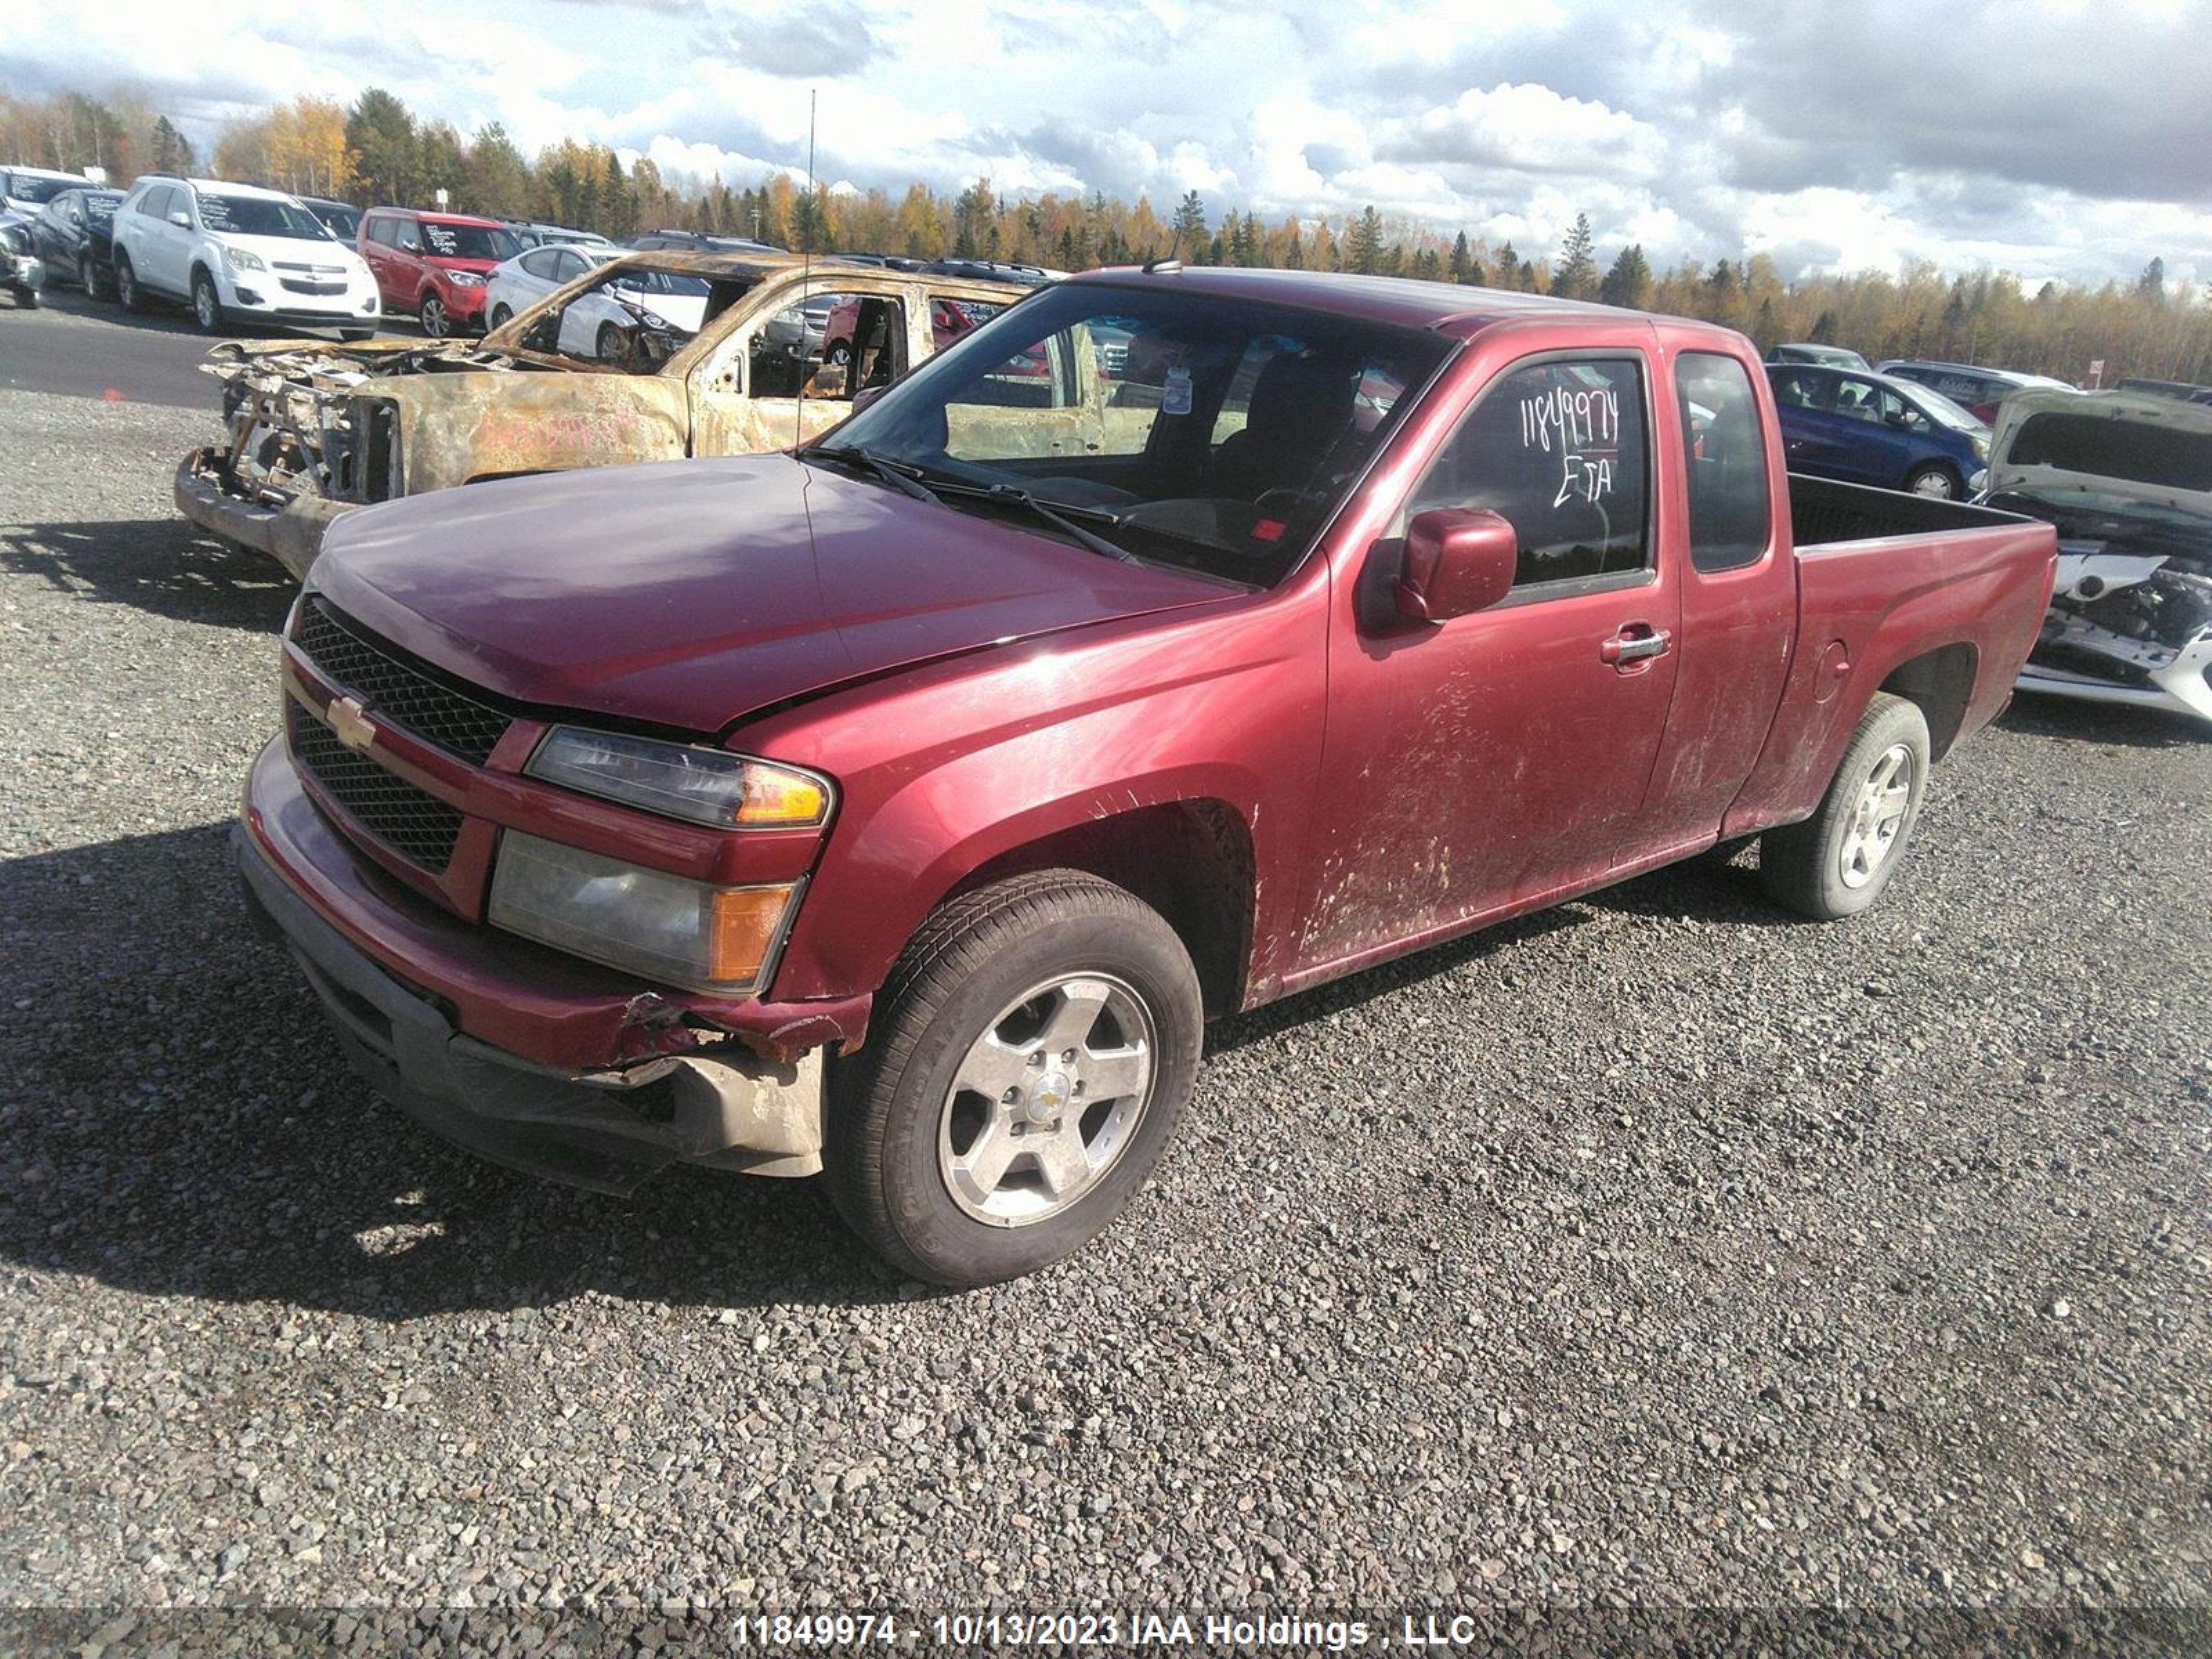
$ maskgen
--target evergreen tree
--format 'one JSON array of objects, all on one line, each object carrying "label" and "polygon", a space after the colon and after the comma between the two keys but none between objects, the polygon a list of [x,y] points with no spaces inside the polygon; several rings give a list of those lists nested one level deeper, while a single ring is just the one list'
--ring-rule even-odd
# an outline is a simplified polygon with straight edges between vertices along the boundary
[{"label": "evergreen tree", "polygon": [[416,125],[410,113],[395,94],[373,87],[364,91],[348,114],[345,135],[346,146],[356,155],[356,172],[368,203],[410,205],[417,179],[415,164]]},{"label": "evergreen tree", "polygon": [[1597,293],[1598,279],[1594,254],[1594,238],[1586,214],[1578,213],[1563,243],[1560,261],[1553,276],[1552,293],[1570,299],[1587,300]]},{"label": "evergreen tree", "polygon": [[1170,224],[1182,258],[1197,262],[1204,258],[1207,234],[1207,220],[1199,192],[1194,188],[1186,193],[1176,210]]},{"label": "evergreen tree", "polygon": [[1453,283],[1463,285],[1479,284],[1482,277],[1481,265],[1473,252],[1467,234],[1462,230],[1458,233],[1451,252],[1449,264],[1449,278]]},{"label": "evergreen tree", "polygon": [[2166,299],[2165,264],[2162,257],[2154,257],[2144,268],[2136,285],[2137,292],[2143,298],[2162,304]]},{"label": "evergreen tree", "polygon": [[1600,288],[1599,297],[1604,304],[1632,309],[1644,309],[1648,304],[1653,276],[1640,244],[1633,244],[1621,250],[1609,268]]},{"label": "evergreen tree", "polygon": [[1510,240],[1502,246],[1498,255],[1498,264],[1495,286],[1502,289],[1510,290],[1522,288],[1523,284],[1521,264],[1516,252]]},{"label": "evergreen tree", "polygon": [[1369,275],[1376,274],[1382,268],[1383,255],[1381,221],[1377,209],[1370,203],[1346,230],[1342,246],[1343,269],[1347,271]]}]

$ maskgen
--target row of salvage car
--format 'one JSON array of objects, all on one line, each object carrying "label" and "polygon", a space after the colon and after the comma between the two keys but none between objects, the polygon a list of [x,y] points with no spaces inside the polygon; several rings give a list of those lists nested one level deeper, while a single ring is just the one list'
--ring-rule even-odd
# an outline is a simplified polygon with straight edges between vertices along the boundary
[{"label": "row of salvage car", "polygon": [[[481,342],[234,343],[217,348],[210,368],[224,380],[225,440],[186,457],[175,478],[177,503],[195,523],[305,574],[332,518],[386,498],[566,468],[791,448],[834,427],[869,396],[1029,290],[1019,287],[775,254],[686,254],[657,252],[596,262],[535,301],[507,289],[498,325]],[[2053,605],[2021,684],[2039,691],[2179,710],[2212,721],[2212,408],[2145,393],[2027,391],[2004,401],[1991,442],[1985,503],[2055,523],[2063,538]],[[1100,406],[1093,424],[1109,420],[1125,363],[1103,350],[1085,365],[1040,361],[995,392],[1012,408]],[[1097,442],[1076,420],[1069,442]]]},{"label": "row of salvage car", "polygon": [[[332,518],[386,498],[563,468],[782,449],[821,434],[863,399],[1019,298],[1042,272],[1016,283],[757,251],[684,252],[667,234],[648,252],[548,242],[484,271],[478,310],[490,331],[482,340],[226,343],[208,367],[223,380],[224,440],[187,456],[175,479],[177,502],[195,523],[305,574]],[[2174,708],[2212,720],[2212,406],[2144,392],[2014,392],[1997,410],[1983,500],[2055,523],[2062,553],[2051,614],[2021,684],[2063,695]],[[122,195],[86,187],[0,216],[0,286],[27,307],[51,276],[108,289],[110,226]],[[1080,405],[1074,374],[1097,378],[1110,404],[1125,365],[1103,343],[1089,365],[1036,363],[999,388],[1009,407]],[[232,185],[226,198],[278,198]],[[64,246],[76,210],[79,242]]]}]

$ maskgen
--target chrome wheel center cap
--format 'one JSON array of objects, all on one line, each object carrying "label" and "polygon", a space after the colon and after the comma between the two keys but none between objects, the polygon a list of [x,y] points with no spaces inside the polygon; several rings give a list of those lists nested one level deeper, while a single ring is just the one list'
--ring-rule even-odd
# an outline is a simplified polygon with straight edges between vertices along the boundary
[{"label": "chrome wheel center cap", "polygon": [[1027,1118],[1033,1123],[1048,1124],[1055,1121],[1072,1096],[1072,1081],[1064,1073],[1054,1071],[1045,1073],[1030,1091],[1025,1106]]}]

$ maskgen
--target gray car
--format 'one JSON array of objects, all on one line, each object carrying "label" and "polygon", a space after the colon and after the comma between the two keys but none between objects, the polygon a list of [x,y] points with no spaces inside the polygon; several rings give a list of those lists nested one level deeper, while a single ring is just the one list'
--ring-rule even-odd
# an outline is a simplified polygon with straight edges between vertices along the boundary
[{"label": "gray car", "polygon": [[20,308],[36,308],[46,278],[45,264],[36,253],[27,217],[13,213],[0,216],[0,286],[7,289]]}]

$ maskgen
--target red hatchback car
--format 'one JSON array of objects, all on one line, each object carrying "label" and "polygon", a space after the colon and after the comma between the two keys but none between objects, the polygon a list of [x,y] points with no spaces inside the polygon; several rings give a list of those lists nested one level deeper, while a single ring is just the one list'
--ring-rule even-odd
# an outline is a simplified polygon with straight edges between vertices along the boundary
[{"label": "red hatchback car", "polygon": [[496,221],[472,216],[380,206],[369,210],[362,220],[357,246],[376,277],[384,309],[416,315],[426,335],[442,338],[461,326],[481,331],[489,272],[524,249],[512,229]]}]

